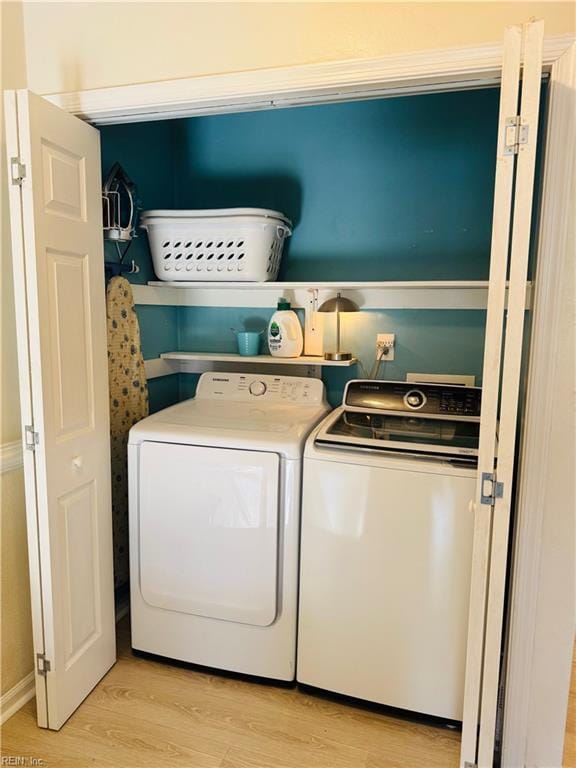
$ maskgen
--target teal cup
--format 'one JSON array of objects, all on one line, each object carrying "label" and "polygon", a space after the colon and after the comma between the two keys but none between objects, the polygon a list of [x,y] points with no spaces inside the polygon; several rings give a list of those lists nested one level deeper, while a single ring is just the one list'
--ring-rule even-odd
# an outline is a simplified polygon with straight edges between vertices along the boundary
[{"label": "teal cup", "polygon": [[237,332],[237,337],[238,351],[241,356],[255,356],[259,354],[261,332],[253,331],[243,331],[241,332]]}]

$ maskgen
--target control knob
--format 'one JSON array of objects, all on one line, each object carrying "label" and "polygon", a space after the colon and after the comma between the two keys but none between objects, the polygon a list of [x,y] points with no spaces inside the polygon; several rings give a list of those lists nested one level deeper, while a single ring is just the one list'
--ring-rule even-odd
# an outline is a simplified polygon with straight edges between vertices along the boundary
[{"label": "control knob", "polygon": [[257,380],[251,382],[249,386],[249,393],[255,396],[259,396],[264,395],[267,390],[266,384],[262,381]]},{"label": "control knob", "polygon": [[423,392],[419,390],[414,389],[407,392],[404,398],[405,405],[411,409],[418,409],[424,406],[427,400],[427,399]]}]

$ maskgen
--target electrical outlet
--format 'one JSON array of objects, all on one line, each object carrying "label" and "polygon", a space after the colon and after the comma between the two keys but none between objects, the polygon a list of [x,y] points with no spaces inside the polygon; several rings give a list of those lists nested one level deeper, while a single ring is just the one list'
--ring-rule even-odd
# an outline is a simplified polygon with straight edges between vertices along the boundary
[{"label": "electrical outlet", "polygon": [[382,354],[381,361],[390,361],[394,360],[395,342],[395,334],[383,333],[378,333],[376,339],[376,353],[378,357]]}]

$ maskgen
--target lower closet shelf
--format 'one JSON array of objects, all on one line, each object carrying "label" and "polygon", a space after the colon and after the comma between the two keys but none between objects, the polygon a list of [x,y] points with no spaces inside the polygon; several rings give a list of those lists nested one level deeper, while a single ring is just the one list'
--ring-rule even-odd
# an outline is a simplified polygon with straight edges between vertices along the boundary
[{"label": "lower closet shelf", "polygon": [[244,356],[234,353],[171,352],[161,354],[159,358],[145,360],[147,378],[154,378],[180,372],[192,372],[204,370],[208,370],[217,365],[219,369],[225,369],[227,364],[233,370],[237,370],[239,366],[246,366],[256,373],[260,367],[273,366],[295,366],[308,369],[308,375],[318,375],[321,368],[325,366],[346,368],[354,365],[358,362],[356,358],[342,361],[327,360],[319,356],[301,356],[297,358],[280,358],[265,354],[254,356]]},{"label": "lower closet shelf", "polygon": [[243,363],[275,364],[288,365],[314,365],[325,366],[348,367],[357,363],[357,359],[353,358],[349,360],[341,361],[326,360],[322,357],[318,356],[308,356],[304,355],[296,358],[282,358],[264,354],[253,356],[246,356],[235,353],[207,353],[185,352],[172,352],[159,355],[162,359],[170,360],[191,361],[236,362]]}]

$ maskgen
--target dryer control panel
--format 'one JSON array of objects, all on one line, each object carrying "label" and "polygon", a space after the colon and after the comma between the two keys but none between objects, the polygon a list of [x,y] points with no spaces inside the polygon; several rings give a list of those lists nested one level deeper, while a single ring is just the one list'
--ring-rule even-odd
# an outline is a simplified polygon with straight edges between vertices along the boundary
[{"label": "dryer control panel", "polygon": [[209,372],[202,374],[197,386],[196,399],[229,401],[236,402],[259,402],[301,405],[316,405],[325,402],[325,392],[322,380],[310,378],[291,376],[279,376],[258,374],[226,373]]}]

